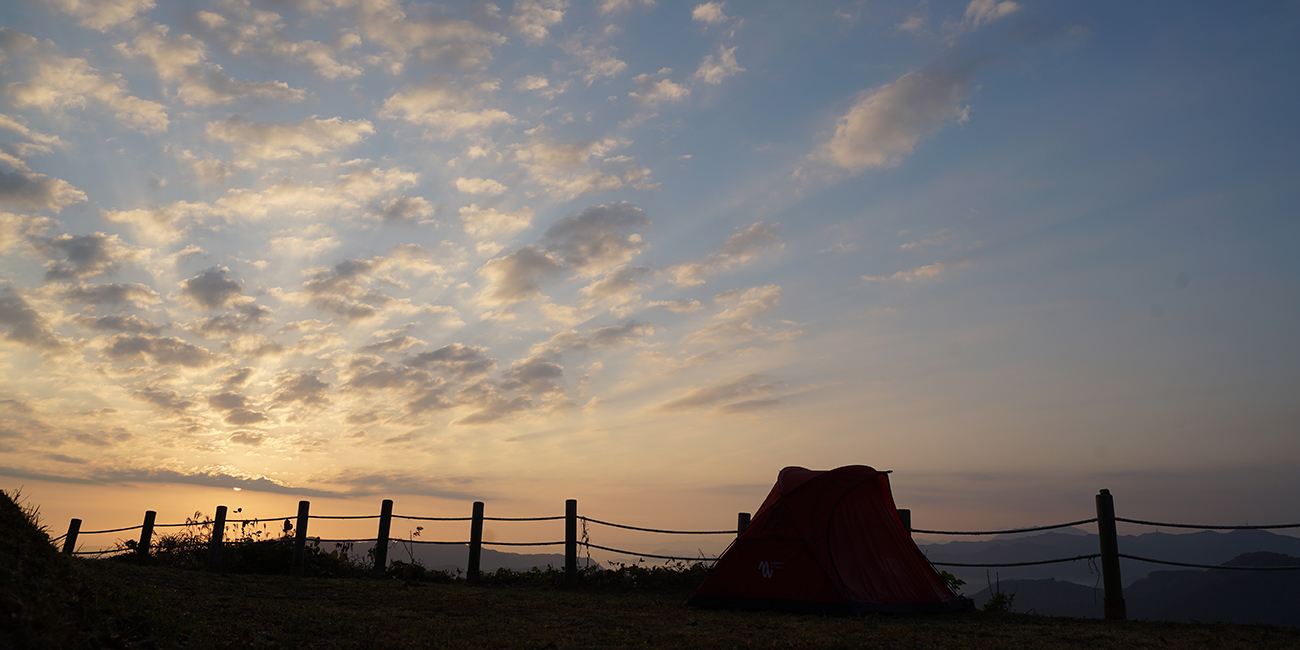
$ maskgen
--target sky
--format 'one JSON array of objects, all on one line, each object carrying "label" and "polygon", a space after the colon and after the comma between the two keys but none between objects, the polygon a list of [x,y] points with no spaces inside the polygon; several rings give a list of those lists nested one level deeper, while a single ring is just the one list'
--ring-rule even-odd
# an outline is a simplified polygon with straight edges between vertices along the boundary
[{"label": "sky", "polygon": [[569,497],[590,517],[642,526],[718,529],[758,506],[781,468],[863,464],[890,471],[896,499],[919,527],[964,529],[1043,524],[1092,516],[1097,489],[1111,489],[1120,516],[1191,523],[1300,522],[1300,155],[1300,2],[1150,3],[1013,0],[687,3],[635,0],[416,3],[399,0],[44,0],[0,7],[0,478],[40,507],[56,533],[77,516],[90,528],[132,525],[146,508],[171,521],[224,504],[255,516],[291,515],[302,498],[319,514],[371,514],[386,497],[408,514],[463,517],[476,499],[498,516],[558,515]]}]

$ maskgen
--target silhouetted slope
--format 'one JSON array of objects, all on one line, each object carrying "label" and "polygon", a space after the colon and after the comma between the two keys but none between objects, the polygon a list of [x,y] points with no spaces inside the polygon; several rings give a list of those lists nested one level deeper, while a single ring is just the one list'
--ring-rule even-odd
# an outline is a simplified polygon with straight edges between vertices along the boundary
[{"label": "silhouetted slope", "polygon": [[81,648],[132,647],[151,638],[153,624],[147,615],[124,603],[114,601],[114,595],[90,581],[74,560],[59,553],[48,537],[8,494],[0,490],[0,648]]}]

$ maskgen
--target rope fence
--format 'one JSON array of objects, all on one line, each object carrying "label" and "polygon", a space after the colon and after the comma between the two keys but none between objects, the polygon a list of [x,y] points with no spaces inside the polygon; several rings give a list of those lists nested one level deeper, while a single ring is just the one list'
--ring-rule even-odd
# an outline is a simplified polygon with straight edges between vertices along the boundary
[{"label": "rope fence", "polygon": [[1116,516],[1114,521],[1158,527],[1210,530],[1262,530],[1281,529],[1300,528],[1300,523],[1290,524],[1262,525],[1200,525],[1157,522],[1125,518]]},{"label": "rope fence", "polygon": [[[66,534],[52,540],[53,544],[62,540],[64,554],[93,557],[133,554],[143,558],[151,553],[153,529],[185,527],[210,528],[210,557],[207,569],[220,570],[220,549],[224,546],[273,542],[294,544],[291,573],[303,576],[305,549],[309,540],[316,549],[321,544],[373,544],[373,575],[387,576],[389,549],[395,545],[467,546],[469,555],[466,579],[472,583],[479,582],[482,547],[522,548],[564,546],[566,584],[577,585],[578,549],[585,548],[589,560],[592,549],[624,556],[690,563],[715,563],[723,556],[713,557],[646,553],[592,543],[588,533],[588,524],[643,533],[692,536],[707,535],[743,535],[751,522],[750,513],[739,513],[735,529],[701,530],[682,530],[630,525],[577,515],[577,500],[567,500],[565,515],[538,517],[485,517],[482,502],[475,502],[471,517],[441,517],[392,514],[392,500],[383,500],[380,515],[311,515],[308,501],[300,501],[297,517],[287,517],[226,520],[226,507],[218,506],[216,518],[205,521],[190,520],[180,524],[154,524],[155,513],[149,510],[142,525],[80,532],[81,519],[73,519]],[[1056,524],[1009,529],[967,531],[912,528],[910,510],[898,510],[898,520],[907,534],[967,536],[1004,535],[1047,531],[1097,523],[1101,552],[1054,559],[995,563],[929,562],[934,567],[979,568],[1006,568],[1039,566],[1085,561],[1100,560],[1101,578],[1105,583],[1105,609],[1107,618],[1127,618],[1119,575],[1119,559],[1195,569],[1247,571],[1300,571],[1300,566],[1222,566],[1163,560],[1118,553],[1116,522],[1167,528],[1210,530],[1275,530],[1300,528],[1300,524],[1242,525],[1200,525],[1150,521],[1116,516],[1110,491],[1102,490],[1097,496],[1097,516]],[[486,522],[564,522],[564,539],[556,541],[484,541],[482,525]],[[470,522],[470,538],[465,542],[391,537],[392,519],[445,522]],[[307,536],[308,523],[312,520],[379,520],[376,537],[349,539],[329,539]],[[100,551],[76,551],[78,535],[110,534],[141,530],[139,541]],[[244,525],[285,521],[284,537],[224,540],[226,527],[235,524]]]},{"label": "rope fence", "polygon": [[1011,567],[1034,566],[1095,559],[1101,557],[1100,553],[1096,554],[1082,555],[1069,558],[1064,558],[1048,560],[1007,563],[959,563],[929,562],[935,566],[942,566],[972,568],[996,568]]},{"label": "rope fence", "polygon": [[988,535],[1011,534],[1058,529],[1096,522],[1097,517],[1059,524],[1024,528],[988,531],[946,531],[911,528],[910,532],[915,533],[945,535],[964,535],[971,536]]}]

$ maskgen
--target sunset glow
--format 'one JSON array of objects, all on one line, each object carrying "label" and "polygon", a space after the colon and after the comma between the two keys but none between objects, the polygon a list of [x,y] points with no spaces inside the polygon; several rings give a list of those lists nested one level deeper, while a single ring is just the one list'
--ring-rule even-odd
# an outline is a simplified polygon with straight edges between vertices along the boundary
[{"label": "sunset glow", "polygon": [[[146,508],[171,521],[224,504],[253,516],[289,515],[303,498],[324,514],[373,514],[387,497],[405,514],[464,516],[478,499],[494,514],[555,515],[574,497],[587,515],[643,525],[715,529],[756,508],[782,466],[889,468],[896,497],[921,526],[990,528],[1089,517],[1094,492],[1107,486],[1127,515],[1215,524],[1300,520],[1300,181],[1300,4],[1282,3],[1146,5],[995,0],[806,3],[532,0],[430,4],[390,0],[214,0],[197,3],[50,0],[6,5],[0,20],[0,477],[39,504],[54,530],[81,516],[87,529],[134,524]],[[553,535],[500,528],[499,538]]]}]

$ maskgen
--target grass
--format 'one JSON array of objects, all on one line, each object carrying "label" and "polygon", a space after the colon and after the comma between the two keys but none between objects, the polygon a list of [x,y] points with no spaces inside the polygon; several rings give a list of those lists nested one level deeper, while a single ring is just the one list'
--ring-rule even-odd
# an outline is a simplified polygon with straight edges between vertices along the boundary
[{"label": "grass", "polygon": [[1260,626],[1101,621],[973,611],[947,615],[828,617],[761,612],[702,610],[682,606],[700,570],[657,569],[634,566],[618,572],[588,572],[580,589],[562,588],[551,571],[489,573],[479,585],[398,565],[387,579],[218,573],[194,570],[192,562],[138,564],[127,561],[72,559],[55,551],[33,508],[24,509],[0,491],[0,648],[554,648],[1226,648],[1300,648],[1300,630]]},{"label": "grass", "polygon": [[599,587],[571,590],[534,583],[478,586],[387,580],[218,574],[94,561],[92,571],[102,583],[136,595],[170,617],[169,625],[155,629],[162,647],[181,644],[201,648],[797,648],[1300,648],[1300,630],[1260,626],[1103,621],[975,612],[951,615],[836,618],[774,613],[700,610],[681,605],[689,592],[678,589]]}]

